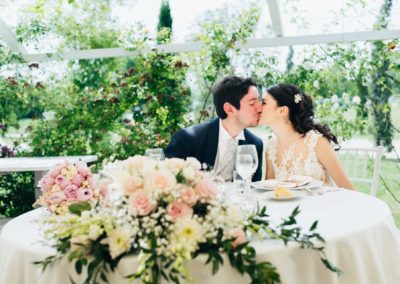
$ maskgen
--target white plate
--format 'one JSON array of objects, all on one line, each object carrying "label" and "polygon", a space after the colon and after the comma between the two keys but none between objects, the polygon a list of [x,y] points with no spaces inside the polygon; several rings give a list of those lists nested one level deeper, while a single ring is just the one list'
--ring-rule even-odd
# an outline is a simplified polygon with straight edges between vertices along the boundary
[{"label": "white plate", "polygon": [[[314,181],[313,178],[308,176],[293,175],[287,180],[289,181],[283,181],[279,179],[273,179],[263,180],[252,183],[253,188],[254,187],[259,188],[267,190],[272,190],[276,188],[278,186],[280,186],[291,189],[303,187]],[[316,179],[315,181],[318,182]],[[322,181],[321,184],[322,186]]]},{"label": "white plate", "polygon": [[309,183],[313,180],[313,178],[309,176],[293,175],[288,178],[288,181],[294,183],[296,185],[295,187],[303,186]]},{"label": "white plate", "polygon": [[288,182],[277,179],[270,179],[266,180],[263,180],[255,182],[252,184],[254,187],[261,188],[267,190],[272,190],[276,187],[278,186],[282,186],[288,188],[292,188],[296,187],[296,184],[291,182]]},{"label": "white plate", "polygon": [[275,192],[269,192],[265,193],[265,196],[269,199],[277,201],[286,201],[298,199],[303,197],[304,195],[304,193],[297,191],[291,191],[291,194],[293,195],[286,197],[279,197],[275,196]]}]

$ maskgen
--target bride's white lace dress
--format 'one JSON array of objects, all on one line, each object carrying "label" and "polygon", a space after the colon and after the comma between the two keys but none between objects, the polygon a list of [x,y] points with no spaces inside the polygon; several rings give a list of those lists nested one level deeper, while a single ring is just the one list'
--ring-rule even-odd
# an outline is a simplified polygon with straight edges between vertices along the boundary
[{"label": "bride's white lace dress", "polygon": [[266,143],[267,158],[271,161],[276,179],[286,179],[292,175],[301,175],[313,177],[314,179],[323,181],[324,183],[329,184],[330,183],[330,179],[324,166],[319,162],[316,151],[317,140],[323,135],[316,131],[310,130],[301,140],[296,143],[293,143],[290,148],[282,153],[280,154],[278,141],[276,137],[274,137]]}]

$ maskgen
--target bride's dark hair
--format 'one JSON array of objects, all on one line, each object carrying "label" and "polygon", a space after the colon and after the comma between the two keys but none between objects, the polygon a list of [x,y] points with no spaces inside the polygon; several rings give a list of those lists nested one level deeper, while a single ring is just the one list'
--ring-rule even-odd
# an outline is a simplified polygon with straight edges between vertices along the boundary
[{"label": "bride's dark hair", "polygon": [[276,100],[278,106],[287,106],[289,110],[289,118],[296,132],[304,135],[311,130],[315,130],[319,132],[330,141],[332,141],[336,144],[338,144],[337,137],[332,133],[327,125],[323,125],[314,121],[314,110],[313,101],[311,97],[300,90],[297,86],[286,83],[282,83],[273,85],[267,88],[267,92]]}]

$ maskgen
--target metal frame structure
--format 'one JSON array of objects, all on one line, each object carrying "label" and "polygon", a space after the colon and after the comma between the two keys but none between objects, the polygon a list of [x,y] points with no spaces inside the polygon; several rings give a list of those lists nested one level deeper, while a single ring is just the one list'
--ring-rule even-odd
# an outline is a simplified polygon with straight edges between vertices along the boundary
[{"label": "metal frame structure", "polygon": [[[256,48],[286,46],[344,42],[363,41],[384,40],[400,38],[400,29],[390,30],[378,30],[358,32],[323,34],[284,37],[284,34],[278,0],[266,0],[269,8],[272,25],[272,29],[277,37],[265,38],[249,38],[245,44],[240,43],[236,43],[237,48]],[[139,51],[121,48],[108,48],[84,50],[74,50],[65,52],[45,53],[29,53],[18,41],[14,34],[4,21],[0,17],[0,35],[9,48],[21,56],[26,62],[37,62],[57,60],[74,60],[131,56],[150,51],[150,49]],[[189,42],[180,44],[171,44],[157,45],[152,48],[161,52],[177,53],[184,52],[192,52],[200,50],[204,46],[202,42]]]}]

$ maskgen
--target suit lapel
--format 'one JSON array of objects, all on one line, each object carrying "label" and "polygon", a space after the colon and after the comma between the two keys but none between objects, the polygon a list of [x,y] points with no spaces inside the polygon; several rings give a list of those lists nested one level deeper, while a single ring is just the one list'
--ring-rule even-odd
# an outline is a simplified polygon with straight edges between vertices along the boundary
[{"label": "suit lapel", "polygon": [[215,163],[215,161],[217,153],[218,146],[219,132],[219,118],[217,118],[210,122],[210,126],[206,140],[206,147],[205,151],[204,162],[208,164],[213,166]]},{"label": "suit lapel", "polygon": [[244,134],[245,140],[239,140],[239,143],[237,144],[241,145],[245,145],[249,144],[248,137],[248,130],[246,129],[244,129]]}]

